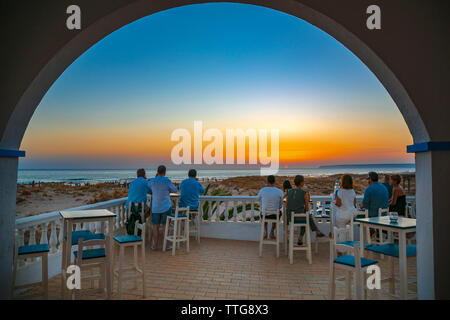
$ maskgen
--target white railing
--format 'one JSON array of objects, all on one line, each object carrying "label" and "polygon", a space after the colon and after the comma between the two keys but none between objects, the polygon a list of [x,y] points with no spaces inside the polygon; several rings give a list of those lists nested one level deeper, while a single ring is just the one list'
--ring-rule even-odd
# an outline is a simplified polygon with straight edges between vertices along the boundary
[{"label": "white railing", "polygon": [[[200,196],[199,214],[203,223],[259,223],[260,204],[255,196]],[[19,219],[16,220],[16,245],[20,246],[26,244],[38,244],[47,243],[50,248],[50,254],[60,254],[62,247],[61,217],[58,211],[33,216]],[[123,232],[127,216],[125,208],[126,198],[121,198],[104,202],[73,208],[67,209],[68,211],[77,210],[107,209],[117,214],[113,226],[114,233]],[[311,196],[312,207],[315,213],[323,212],[327,213],[331,200],[331,196]],[[102,229],[94,222],[86,225],[76,224],[76,230],[85,229],[95,232]],[[415,197],[407,197],[407,203],[415,209]],[[33,263],[36,259],[29,259],[18,266],[23,267]],[[178,197],[173,195],[172,200],[176,206],[178,202]],[[357,202],[361,202],[363,197],[357,196]]]}]

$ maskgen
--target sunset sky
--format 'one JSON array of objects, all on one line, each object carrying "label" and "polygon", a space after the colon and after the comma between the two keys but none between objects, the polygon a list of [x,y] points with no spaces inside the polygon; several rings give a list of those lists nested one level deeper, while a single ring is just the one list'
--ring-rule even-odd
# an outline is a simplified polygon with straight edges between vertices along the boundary
[{"label": "sunset sky", "polygon": [[49,90],[37,109],[25,134],[21,147],[28,155],[19,161],[21,168],[123,168],[148,167],[163,162],[170,166],[170,151],[176,143],[170,140],[172,130],[184,127],[193,133],[194,120],[201,120],[205,129],[217,128],[225,133],[225,129],[280,129],[280,163],[292,167],[314,167],[319,165],[365,163],[413,163],[414,157],[406,153],[406,145],[412,144],[412,137],[398,109],[387,92],[368,68],[352,53],[329,35],[302,20],[274,10],[255,6],[235,4],[205,4],[180,7],[148,16],[124,27],[105,38],[88,50],[67,69]]}]

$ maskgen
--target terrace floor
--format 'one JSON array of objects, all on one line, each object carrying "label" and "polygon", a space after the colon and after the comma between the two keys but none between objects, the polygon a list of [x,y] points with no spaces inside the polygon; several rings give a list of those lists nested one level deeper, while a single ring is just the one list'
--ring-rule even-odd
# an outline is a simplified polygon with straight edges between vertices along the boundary
[{"label": "terrace floor", "polygon": [[[313,263],[309,266],[304,252],[294,252],[294,265],[289,264],[288,258],[284,253],[284,249],[280,246],[280,257],[276,258],[274,246],[265,245],[262,258],[258,254],[258,242],[202,238],[200,245],[191,238],[191,250],[187,254],[183,245],[173,258],[170,252],[153,251],[147,246],[146,267],[146,299],[289,299],[328,299],[329,244],[320,242],[318,254],[313,252]],[[123,287],[123,299],[142,299],[142,285],[138,278],[136,290],[134,280],[127,280]],[[60,275],[49,280],[49,299],[60,299],[61,285]],[[369,293],[369,299],[393,299],[387,294],[388,282],[382,282],[382,288],[377,295]],[[38,288],[33,288],[17,298],[21,299],[43,299]],[[408,279],[416,278],[416,258],[408,258]],[[379,258],[382,278],[388,275],[382,271],[388,269],[388,259],[383,260]],[[104,299],[102,294],[81,294],[81,299]],[[343,285],[337,284],[337,299],[344,299],[345,293]],[[113,298],[117,300],[117,281],[115,281]],[[131,262],[132,249],[128,248],[127,261]],[[416,292],[416,285],[410,285],[410,290]],[[396,273],[398,278],[398,261],[396,261]],[[82,281],[82,288],[88,284]]]}]

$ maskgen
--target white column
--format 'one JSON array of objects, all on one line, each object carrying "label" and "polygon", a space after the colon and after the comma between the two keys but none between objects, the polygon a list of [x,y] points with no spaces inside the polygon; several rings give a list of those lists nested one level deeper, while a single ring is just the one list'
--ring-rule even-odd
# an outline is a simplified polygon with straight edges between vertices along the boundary
[{"label": "white column", "polygon": [[8,299],[10,296],[10,289],[12,282],[12,268],[15,218],[16,206],[17,173],[18,165],[18,158],[14,157],[0,157],[0,242],[0,299]]},{"label": "white column", "polygon": [[450,270],[450,199],[449,195],[450,173],[450,151],[429,151],[425,152],[416,153],[416,206],[417,210],[416,214],[417,222],[417,263],[418,293],[419,299],[450,299],[450,275],[448,271]]}]

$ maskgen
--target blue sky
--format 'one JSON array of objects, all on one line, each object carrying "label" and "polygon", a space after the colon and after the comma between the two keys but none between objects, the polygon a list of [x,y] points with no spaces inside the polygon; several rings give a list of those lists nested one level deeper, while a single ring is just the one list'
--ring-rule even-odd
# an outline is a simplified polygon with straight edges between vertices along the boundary
[{"label": "blue sky", "polygon": [[[28,156],[19,163],[24,168],[126,168],[166,161],[170,158],[170,132],[176,128],[182,127],[191,128],[194,120],[201,120],[208,126],[222,129],[231,127],[252,128],[280,127],[280,153],[283,162],[283,148],[287,148],[285,161],[298,166],[340,163],[384,163],[413,162],[412,158],[405,153],[405,146],[412,140],[403,118],[387,92],[366,66],[346,48],[330,36],[306,22],[295,17],[266,8],[240,4],[220,3],[185,6],[151,15],[134,22],[114,32],[89,49],[66,70],[50,89],[39,106],[27,130],[22,145]],[[334,152],[325,155],[321,150],[328,147]]]}]

